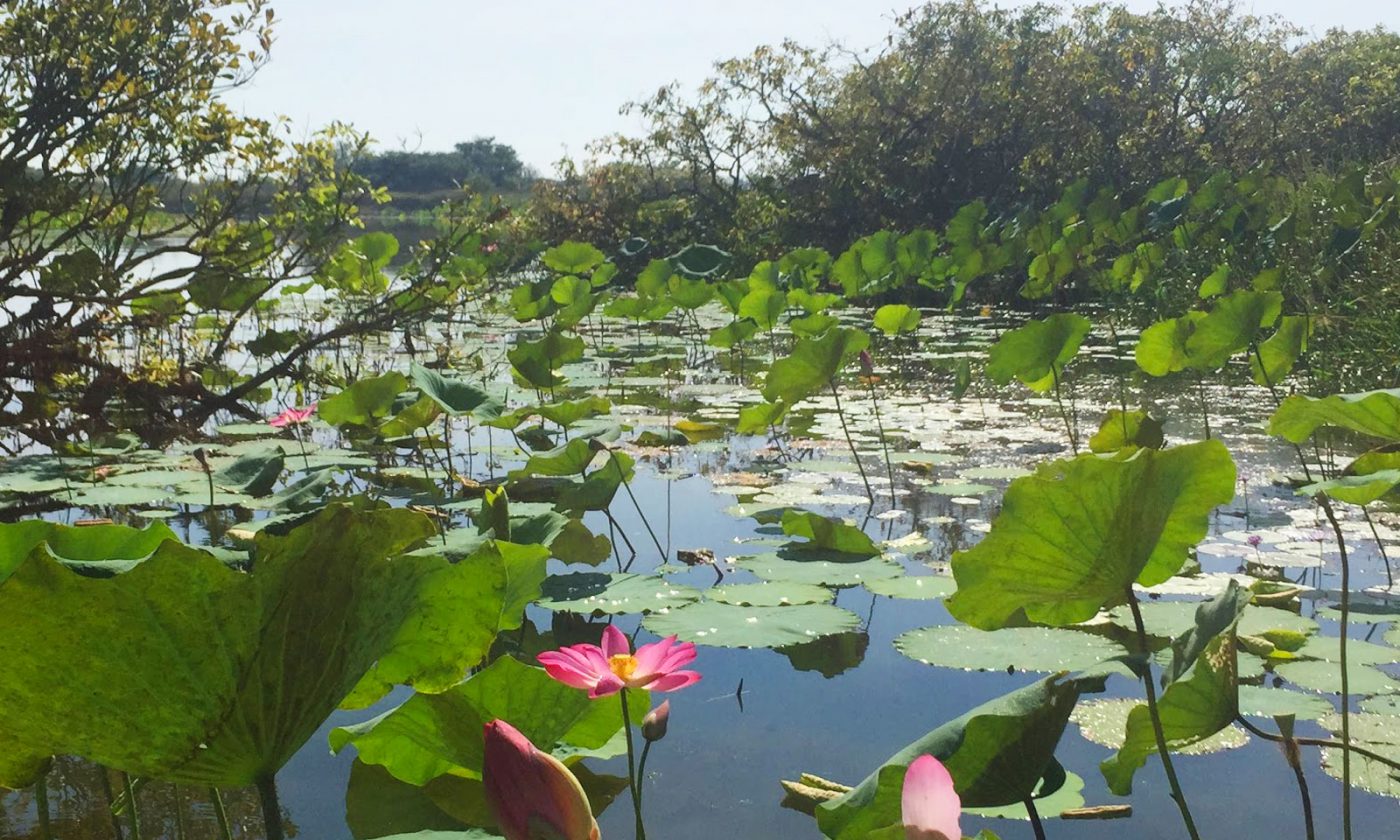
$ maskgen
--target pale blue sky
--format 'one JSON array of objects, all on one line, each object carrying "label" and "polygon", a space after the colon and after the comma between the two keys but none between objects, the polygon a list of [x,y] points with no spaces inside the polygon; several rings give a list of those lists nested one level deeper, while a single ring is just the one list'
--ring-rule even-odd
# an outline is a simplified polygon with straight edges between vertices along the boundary
[{"label": "pale blue sky", "polygon": [[[565,152],[579,158],[590,139],[634,126],[618,113],[619,106],[676,79],[692,85],[706,77],[713,62],[788,37],[807,43],[837,41],[860,48],[877,44],[889,30],[893,13],[915,3],[878,0],[478,0],[283,0],[275,3],[279,24],[271,61],[250,86],[233,94],[230,101],[256,116],[288,116],[297,130],[308,130],[340,118],[366,130],[384,145],[440,150],[477,135],[491,135],[516,147],[523,160],[546,173]],[[1357,28],[1381,24],[1400,30],[1400,0],[1245,0],[1243,5],[1259,14],[1278,13],[1318,33],[1334,26]],[[1152,8],[1154,0],[1127,0],[1133,8]]]}]

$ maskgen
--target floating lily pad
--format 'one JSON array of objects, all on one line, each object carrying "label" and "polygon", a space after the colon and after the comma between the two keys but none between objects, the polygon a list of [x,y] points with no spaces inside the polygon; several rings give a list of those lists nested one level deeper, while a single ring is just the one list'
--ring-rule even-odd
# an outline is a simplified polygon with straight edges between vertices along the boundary
[{"label": "floating lily pad", "polygon": [[[1400,649],[1366,642],[1352,637],[1347,644],[1347,660],[1354,665],[1376,665],[1400,662]],[[1319,636],[1309,640],[1297,653],[1300,657],[1336,662],[1340,662],[1340,639],[1336,637],[1323,637]]]},{"label": "floating lily pad", "polygon": [[684,640],[711,646],[752,648],[781,647],[803,643],[828,635],[855,630],[861,622],[855,613],[828,604],[815,604],[770,607],[762,606],[737,606],[710,601],[703,601],[663,613],[654,613],[643,620],[643,627],[659,635],[675,635]]},{"label": "floating lily pad", "polygon": [[[1038,813],[1045,817],[1058,814],[1065,811],[1084,807],[1086,801],[1083,795],[1085,783],[1083,778],[1072,772],[1065,772],[1065,782],[1056,790],[1047,796],[1038,796],[1034,799]],[[978,808],[972,807],[963,809],[964,813],[973,814],[984,818],[1029,820],[1028,812],[1023,804],[1019,803],[1005,806]]]},{"label": "floating lily pad", "polygon": [[885,578],[867,581],[863,584],[873,594],[893,598],[917,600],[933,600],[951,595],[956,589],[956,583],[950,575],[904,575],[899,577]]},{"label": "floating lily pad", "polygon": [[959,471],[959,477],[970,481],[983,480],[1008,480],[1030,474],[1030,470],[1021,467],[1009,466],[985,466],[983,467],[973,467]]},{"label": "floating lily pad", "polygon": [[[1140,604],[1140,609],[1146,631],[1149,635],[1167,638],[1177,636],[1194,626],[1196,611],[1202,601],[1157,601]],[[1319,628],[1316,622],[1284,610],[1266,607],[1250,606],[1241,615],[1238,631],[1241,635],[1258,636],[1277,630],[1311,635],[1317,633]],[[1130,631],[1136,627],[1128,607],[1118,607],[1108,614],[1112,622]]]},{"label": "floating lily pad", "polygon": [[578,572],[569,574],[551,576],[543,582],[539,604],[553,610],[562,610],[587,614],[613,614],[644,613],[670,609],[699,600],[701,596],[700,591],[688,585],[673,583],[659,576],[624,573]]},{"label": "floating lily pad", "polygon": [[[1078,725],[1084,738],[1094,743],[1116,750],[1122,748],[1129,712],[1140,703],[1132,699],[1100,699],[1080,702],[1070,716],[1070,720]],[[1238,726],[1232,725],[1200,741],[1172,751],[1185,755],[1202,755],[1240,747],[1248,743],[1249,737],[1245,731]]]},{"label": "floating lily pad", "polygon": [[[1352,742],[1395,761],[1400,761],[1400,717],[1387,714],[1360,713],[1351,715],[1349,725]],[[1400,799],[1400,770],[1362,755],[1353,755],[1351,763],[1351,781],[1353,786],[1377,794]],[[1324,771],[1337,780],[1342,777],[1342,757],[1338,750],[1324,750],[1322,760]],[[1335,735],[1341,735],[1341,715],[1332,715],[1319,722]]]},{"label": "floating lily pad", "polygon": [[[1337,664],[1319,660],[1284,662],[1276,667],[1274,672],[1285,680],[1305,689],[1327,694],[1340,694],[1340,669]],[[1373,695],[1400,692],[1400,682],[1372,666],[1348,663],[1349,691],[1353,694]]]},{"label": "floating lily pad", "polygon": [[1270,718],[1281,715],[1291,715],[1303,720],[1317,720],[1335,711],[1334,705],[1323,698],[1286,689],[1247,685],[1241,685],[1238,690],[1239,710],[1244,715]]},{"label": "floating lily pad", "polygon": [[282,430],[264,423],[229,423],[217,427],[216,431],[220,434],[233,437],[254,437],[280,435]]},{"label": "floating lily pad", "polygon": [[746,570],[765,580],[839,587],[851,587],[873,580],[892,578],[901,575],[903,571],[899,564],[880,557],[850,562],[841,562],[821,559],[803,560],[784,559],[775,554],[767,554],[742,558],[733,563],[737,567]]},{"label": "floating lily pad", "polygon": [[962,497],[978,496],[995,490],[996,488],[990,485],[969,483],[957,483],[951,482],[932,485],[926,488],[927,492],[939,495]]},{"label": "floating lily pad", "polygon": [[941,625],[909,631],[896,638],[894,644],[899,653],[926,664],[968,670],[1009,670],[1051,672],[1083,670],[1127,652],[1119,644],[1103,638],[1079,631],[1037,627],[1015,627],[989,631],[958,625]]},{"label": "floating lily pad", "polygon": [[705,597],[710,600],[737,606],[782,606],[827,603],[834,599],[834,592],[822,586],[789,582],[763,582],[717,586],[706,591]]},{"label": "floating lily pad", "polygon": [[1360,711],[1377,714],[1384,714],[1400,716],[1400,695],[1382,695],[1364,699],[1358,705]]}]

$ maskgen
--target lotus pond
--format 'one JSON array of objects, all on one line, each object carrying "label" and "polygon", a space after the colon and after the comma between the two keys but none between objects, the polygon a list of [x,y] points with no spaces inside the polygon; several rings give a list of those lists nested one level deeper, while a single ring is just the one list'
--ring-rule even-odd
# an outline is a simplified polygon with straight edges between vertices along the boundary
[{"label": "lotus pond", "polygon": [[[948,766],[962,799],[962,833],[1004,837],[1185,837],[1184,809],[1202,836],[1338,837],[1344,806],[1354,837],[1392,837],[1400,810],[1400,594],[1389,575],[1400,548],[1400,515],[1385,500],[1399,481],[1400,391],[1320,399],[1291,397],[1266,344],[1289,327],[1243,291],[1209,304],[1194,335],[1224,331],[1248,308],[1249,330],[1221,340],[1209,378],[1149,369],[1164,331],[1128,332],[1095,312],[1047,317],[880,309],[830,309],[820,330],[777,316],[795,303],[748,302],[748,320],[686,284],[714,287],[698,271],[669,279],[680,309],[665,319],[587,311],[568,320],[569,294],[536,319],[485,304],[438,318],[410,336],[395,332],[323,349],[307,368],[340,375],[341,388],[281,380],[265,397],[262,420],[220,415],[196,438],[153,449],[135,432],[110,434],[0,462],[0,632],[0,785],[0,837],[264,837],[269,806],[288,837],[495,837],[499,819],[484,797],[482,723],[501,718],[562,759],[586,789],[604,838],[636,832],[626,735],[664,698],[671,706],[665,739],[645,742],[641,818],[653,838],[902,837],[899,786],[914,755],[932,753]],[[539,668],[538,653],[600,641],[610,625],[640,646],[672,635],[695,644],[698,682],[670,692],[629,689],[633,725],[624,732],[615,693],[592,700]],[[311,302],[264,329],[316,316]],[[555,256],[569,279],[596,268]]]}]

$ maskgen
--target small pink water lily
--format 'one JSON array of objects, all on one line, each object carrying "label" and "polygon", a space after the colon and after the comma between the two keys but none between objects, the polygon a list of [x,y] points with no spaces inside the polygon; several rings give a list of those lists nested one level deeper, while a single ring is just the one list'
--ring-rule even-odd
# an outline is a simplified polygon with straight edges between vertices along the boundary
[{"label": "small pink water lily", "polygon": [[307,424],[316,413],[317,403],[314,402],[303,408],[291,407],[267,421],[269,425],[276,428],[281,428],[291,425]]},{"label": "small pink water lily", "polygon": [[591,699],[613,694],[625,688],[645,689],[666,692],[678,690],[699,681],[699,672],[679,670],[696,658],[694,643],[678,643],[674,635],[638,648],[634,654],[624,633],[613,625],[605,627],[601,645],[579,644],[539,654],[537,658],[551,677],[571,687],[588,690]]},{"label": "small pink water lily", "polygon": [[555,757],[538,749],[520,732],[503,720],[492,720],[484,726],[483,786],[488,805],[503,835],[509,840],[531,840],[546,837],[562,840],[599,840],[600,834],[585,793],[577,779],[567,767]]},{"label": "small pink water lily", "polygon": [[960,821],[961,803],[950,774],[943,764],[931,755],[922,755],[909,765],[904,778],[902,793],[902,818],[906,840],[962,840]]},{"label": "small pink water lily", "polygon": [[1258,535],[1249,535],[1247,538],[1247,543],[1253,547],[1258,548],[1262,542],[1262,537]]}]

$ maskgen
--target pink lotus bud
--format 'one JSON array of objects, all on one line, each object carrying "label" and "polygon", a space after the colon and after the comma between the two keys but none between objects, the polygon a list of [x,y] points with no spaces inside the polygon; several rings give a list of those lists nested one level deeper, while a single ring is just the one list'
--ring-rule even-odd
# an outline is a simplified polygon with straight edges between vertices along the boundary
[{"label": "pink lotus bud", "polygon": [[1249,535],[1247,538],[1247,543],[1251,546],[1257,548],[1262,542],[1262,538],[1258,535]]},{"label": "pink lotus bud", "polygon": [[494,720],[484,725],[483,783],[488,804],[506,840],[529,840],[533,838],[548,837],[564,840],[599,840],[600,832],[592,814],[586,795],[576,777],[555,757],[536,748],[525,736],[505,721]]},{"label": "pink lotus bud", "polygon": [[902,792],[902,819],[906,840],[961,840],[960,818],[961,806],[960,799],[954,788],[954,781],[945,766],[931,755],[922,755],[909,765],[905,775]]},{"label": "pink lotus bud", "polygon": [[861,350],[859,356],[859,362],[862,374],[866,376],[872,376],[874,373],[873,362],[873,358],[867,350]]},{"label": "pink lotus bud", "polygon": [[665,737],[667,730],[669,718],[669,700],[665,700],[660,705],[648,712],[641,725],[641,731],[644,738],[650,742],[658,741]]}]

